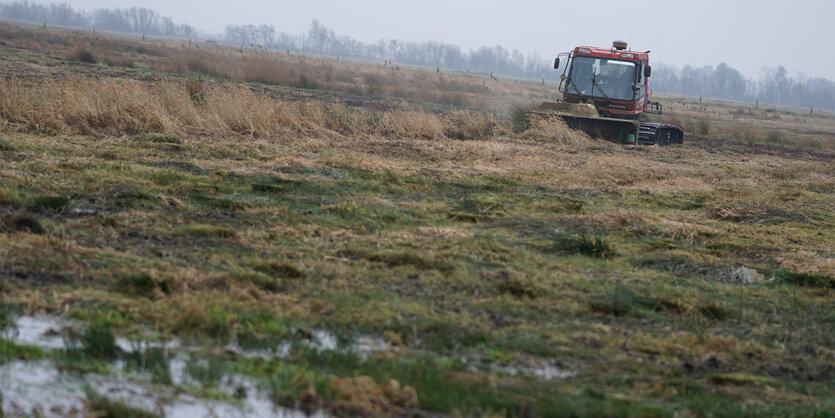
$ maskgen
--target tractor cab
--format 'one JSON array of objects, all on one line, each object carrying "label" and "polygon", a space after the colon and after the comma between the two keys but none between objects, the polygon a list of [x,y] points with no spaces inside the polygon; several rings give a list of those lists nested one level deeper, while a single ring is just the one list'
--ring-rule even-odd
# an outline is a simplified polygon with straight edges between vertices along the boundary
[{"label": "tractor cab", "polygon": [[[576,47],[573,51],[560,55],[569,58],[562,77],[559,90],[563,93],[563,101],[570,103],[593,103],[599,114],[606,117],[634,119],[644,112],[656,113],[654,103],[648,106],[648,80],[651,70],[648,60],[649,51],[645,52],[628,51],[626,43],[617,41],[611,49],[584,46]],[[559,56],[554,64],[556,69],[559,65]]]}]

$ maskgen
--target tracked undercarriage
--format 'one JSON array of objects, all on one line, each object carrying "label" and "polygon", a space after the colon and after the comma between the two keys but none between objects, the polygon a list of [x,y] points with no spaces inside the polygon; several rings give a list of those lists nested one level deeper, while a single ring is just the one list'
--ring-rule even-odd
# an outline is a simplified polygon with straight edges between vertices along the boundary
[{"label": "tracked undercarriage", "polygon": [[590,104],[577,104],[558,102],[544,102],[530,113],[544,117],[556,117],[561,119],[572,129],[581,130],[590,136],[627,144],[656,145],[662,146],[683,143],[683,131],[676,125],[661,123],[642,122],[635,120],[606,117],[600,116],[596,108]]}]

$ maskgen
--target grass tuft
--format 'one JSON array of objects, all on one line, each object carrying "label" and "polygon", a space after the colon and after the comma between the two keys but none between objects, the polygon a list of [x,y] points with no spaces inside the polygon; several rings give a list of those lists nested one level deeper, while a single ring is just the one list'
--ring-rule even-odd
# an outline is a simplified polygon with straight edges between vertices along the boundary
[{"label": "grass tuft", "polygon": [[180,235],[195,237],[210,238],[231,238],[236,236],[236,231],[232,229],[223,227],[218,227],[206,225],[189,225],[187,226],[181,227],[177,230]]},{"label": "grass tuft", "polygon": [[625,286],[619,285],[614,289],[607,293],[593,298],[589,301],[589,306],[592,311],[619,317],[631,314],[638,304],[638,299],[635,293]]},{"label": "grass tuft", "polygon": [[42,209],[53,211],[62,210],[69,206],[70,200],[69,198],[64,196],[50,195],[40,195],[32,198],[32,206]]},{"label": "grass tuft", "polygon": [[9,141],[3,138],[0,138],[0,151],[15,151],[16,147]]},{"label": "grass tuft", "polygon": [[114,358],[117,354],[117,346],[115,340],[115,334],[112,327],[108,324],[103,322],[98,322],[88,326],[80,332],[72,331],[65,341],[64,358],[68,365],[78,366],[83,368],[88,367],[83,364],[85,359],[109,360]]},{"label": "grass tuft", "polygon": [[805,287],[835,288],[835,277],[821,273],[798,272],[786,269],[778,269],[773,272],[772,277],[775,282],[788,284]]},{"label": "grass tuft", "polygon": [[518,135],[527,131],[531,128],[530,113],[534,107],[527,105],[515,105],[510,112],[510,116],[512,127],[512,131]]},{"label": "grass tuft", "polygon": [[501,293],[510,295],[517,298],[522,298],[535,299],[543,295],[544,293],[543,289],[537,286],[531,281],[519,277],[507,275],[501,275],[501,280],[496,287],[497,291]]},{"label": "grass tuft", "polygon": [[85,352],[89,355],[95,358],[106,359],[112,358],[116,355],[117,349],[115,342],[115,335],[111,326],[104,324],[94,324],[87,328],[81,335],[81,340]]},{"label": "grass tuft", "polygon": [[171,384],[172,382],[170,362],[170,354],[167,349],[155,347],[143,349],[140,347],[135,347],[127,356],[127,366],[138,371],[149,373],[154,383]]},{"label": "grass tuft", "polygon": [[104,418],[157,418],[161,415],[132,406],[121,400],[116,400],[108,398],[100,394],[93,389],[88,387],[87,390],[87,402],[91,413],[87,416],[94,416]]},{"label": "grass tuft", "polygon": [[183,144],[183,140],[177,137],[172,136],[163,134],[155,133],[146,133],[136,138],[140,141],[153,143],[170,144],[174,144],[179,145]]},{"label": "grass tuft", "polygon": [[424,257],[412,251],[387,251],[377,252],[370,250],[358,248],[348,248],[340,252],[341,256],[353,259],[364,259],[373,262],[383,263],[391,267],[412,266],[420,270],[437,270],[443,272],[449,272],[454,270],[454,265],[445,260],[440,260]]},{"label": "grass tuft", "polygon": [[67,55],[67,59],[77,62],[81,62],[91,64],[96,64],[98,61],[98,59],[94,53],[87,47],[83,45],[79,44],[69,51]]},{"label": "grass tuft", "polygon": [[9,217],[3,220],[2,225],[5,230],[13,232],[29,232],[35,234],[44,234],[46,230],[41,221],[37,217],[27,214],[17,214]]},{"label": "grass tuft", "polygon": [[228,371],[228,364],[222,357],[212,356],[207,359],[203,359],[192,355],[186,363],[186,371],[191,378],[198,382],[202,387],[207,388],[216,387],[221,381]]},{"label": "grass tuft", "polygon": [[169,294],[173,292],[175,287],[171,279],[159,279],[154,277],[148,273],[144,272],[143,273],[133,274],[124,276],[118,281],[126,293],[144,297],[153,297],[159,292],[165,294]]},{"label": "grass tuft", "polygon": [[257,265],[253,268],[257,271],[268,274],[275,277],[282,278],[290,278],[294,279],[303,278],[307,276],[305,272],[289,264],[272,262]]},{"label": "grass tuft", "polygon": [[0,188],[0,205],[8,205],[12,206],[19,205],[21,201],[20,197],[16,191],[4,188]]},{"label": "grass tuft", "polygon": [[573,236],[561,236],[556,238],[552,248],[558,252],[572,254],[579,254],[602,259],[607,259],[612,258],[617,255],[613,246],[609,240],[605,237],[595,236],[588,234]]}]

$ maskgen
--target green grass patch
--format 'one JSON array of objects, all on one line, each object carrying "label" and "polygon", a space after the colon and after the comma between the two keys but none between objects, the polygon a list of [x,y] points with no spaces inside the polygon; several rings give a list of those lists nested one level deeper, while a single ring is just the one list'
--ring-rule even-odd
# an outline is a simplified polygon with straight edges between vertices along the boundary
[{"label": "green grass patch", "polygon": [[222,197],[211,196],[200,193],[196,193],[189,196],[191,201],[203,206],[210,208],[234,211],[239,211],[250,207],[249,203],[243,201]]},{"label": "green grass patch", "polygon": [[469,198],[460,200],[454,205],[453,210],[448,213],[448,218],[462,222],[481,223],[490,222],[495,220],[504,213],[505,208],[505,204],[494,199]]},{"label": "green grass patch", "polygon": [[144,142],[163,144],[174,144],[181,145],[183,144],[183,140],[177,137],[172,136],[158,133],[147,133],[137,137],[137,140]]},{"label": "green grass patch", "polygon": [[231,238],[236,236],[237,232],[233,229],[229,228],[205,225],[190,225],[179,227],[176,231],[178,235],[203,238]]},{"label": "green grass patch", "polygon": [[373,262],[383,263],[390,267],[412,266],[420,270],[437,270],[443,272],[451,272],[455,267],[451,262],[421,255],[413,251],[376,251],[360,248],[349,248],[339,252],[341,256],[356,260],[363,259]]},{"label": "green grass patch", "polygon": [[0,205],[4,205],[15,206],[21,204],[21,199],[19,195],[16,191],[4,188],[0,188]]},{"label": "green grass patch", "polygon": [[10,152],[16,150],[16,147],[9,141],[3,138],[0,138],[0,151],[6,151]]},{"label": "green grass patch", "polygon": [[150,374],[153,383],[168,384],[172,383],[170,360],[171,353],[168,349],[156,347],[143,348],[141,343],[135,343],[132,351],[126,354],[126,363],[127,367],[133,370]]},{"label": "green grass patch", "polygon": [[253,268],[257,271],[270,275],[274,277],[296,279],[304,278],[308,275],[303,271],[292,265],[278,262],[267,262],[255,265]]},{"label": "green grass patch", "polygon": [[85,328],[79,336],[79,340],[82,344],[83,350],[87,355],[97,359],[111,359],[115,357],[117,353],[117,347],[115,341],[115,334],[113,329],[108,323],[93,324]]},{"label": "green grass patch", "polygon": [[47,356],[46,352],[38,347],[22,346],[0,337],[0,365],[12,360],[34,360],[46,358]]},{"label": "green grass patch", "polygon": [[778,269],[773,272],[772,277],[775,282],[788,284],[806,287],[835,288],[835,280],[832,276],[821,273],[798,272],[786,269]]},{"label": "green grass patch", "polygon": [[229,367],[228,363],[224,358],[216,356],[210,356],[206,358],[195,356],[191,356],[186,363],[185,370],[192,379],[204,388],[215,388],[229,371]]},{"label": "green grass patch", "polygon": [[779,384],[777,380],[767,377],[743,373],[727,373],[723,374],[710,374],[709,379],[713,382],[719,384],[742,385],[750,385],[761,386],[766,385],[771,386]]},{"label": "green grass patch", "polygon": [[31,205],[32,207],[50,211],[56,211],[65,209],[69,206],[70,200],[68,197],[55,195],[39,195],[31,198]]},{"label": "green grass patch", "polygon": [[554,242],[550,249],[555,252],[569,254],[578,254],[601,259],[607,259],[614,258],[617,254],[613,246],[608,238],[589,234],[582,234],[580,235],[564,235],[554,238]]},{"label": "green grass patch", "polygon": [[169,294],[174,292],[176,288],[173,279],[167,278],[161,278],[155,277],[145,271],[140,273],[124,275],[118,279],[119,287],[122,292],[133,295],[145,297],[154,297],[158,291],[164,294]]},{"label": "green grass patch", "polygon": [[545,291],[539,286],[529,279],[512,275],[507,276],[501,276],[496,286],[496,290],[503,294],[507,294],[519,298],[524,298],[535,299],[544,295]]},{"label": "green grass patch", "polygon": [[29,232],[35,234],[42,234],[46,233],[46,229],[40,219],[33,215],[23,213],[5,217],[0,225],[0,230],[4,230],[10,232]]}]

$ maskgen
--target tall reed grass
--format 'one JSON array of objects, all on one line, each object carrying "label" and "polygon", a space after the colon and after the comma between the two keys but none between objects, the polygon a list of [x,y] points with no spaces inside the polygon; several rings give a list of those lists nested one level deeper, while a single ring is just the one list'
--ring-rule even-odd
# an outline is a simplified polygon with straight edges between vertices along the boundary
[{"label": "tall reed grass", "polygon": [[293,136],[324,138],[349,135],[379,135],[408,138],[429,139],[452,137],[458,139],[483,139],[504,132],[499,122],[486,113],[462,111],[447,115],[429,113],[404,106],[401,110],[363,112],[342,104],[316,100],[285,101],[254,92],[247,87],[198,81],[193,79],[179,80],[168,79],[150,82],[117,78],[96,79],[80,76],[71,76],[63,80],[51,79],[22,81],[15,79],[0,79],[0,122],[18,130],[48,134],[116,135],[155,132],[178,136],[238,134],[259,137],[274,137]]}]

